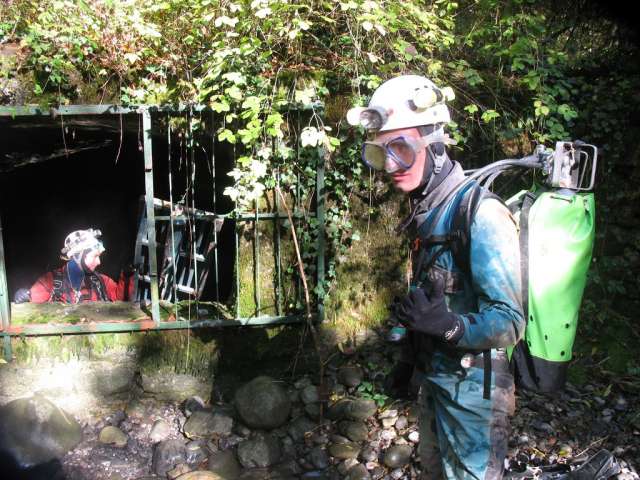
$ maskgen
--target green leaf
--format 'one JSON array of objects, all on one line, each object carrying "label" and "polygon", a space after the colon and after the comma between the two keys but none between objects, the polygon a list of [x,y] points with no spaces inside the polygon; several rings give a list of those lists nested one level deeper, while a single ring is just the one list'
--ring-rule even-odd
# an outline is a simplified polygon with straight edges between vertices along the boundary
[{"label": "green leaf", "polygon": [[222,75],[222,78],[227,80],[237,85],[242,85],[246,83],[244,75],[238,72],[229,72]]},{"label": "green leaf", "polygon": [[232,144],[236,144],[236,138],[234,134],[230,130],[226,129],[223,129],[218,135],[218,140],[221,141],[226,141]]},{"label": "green leaf", "polygon": [[563,116],[563,118],[567,121],[569,121],[579,116],[575,109],[566,104],[562,104],[560,105],[559,105],[557,110],[559,114]]},{"label": "green leaf", "polygon": [[224,91],[233,99],[236,100],[241,100],[243,97],[242,91],[235,85],[234,85]]},{"label": "green leaf", "polygon": [[464,110],[471,114],[471,115],[477,112],[478,110],[478,106],[474,104],[470,104],[466,106],[465,105]]},{"label": "green leaf", "polygon": [[486,110],[481,116],[482,121],[486,123],[490,122],[496,118],[500,117],[500,114],[494,110]]},{"label": "green leaf", "polygon": [[213,110],[217,113],[226,112],[230,111],[230,105],[223,99],[219,100],[221,101],[216,102],[212,102],[210,105]]},{"label": "green leaf", "polygon": [[246,98],[242,104],[242,108],[246,108],[254,110],[260,110],[261,100],[259,97],[255,96],[250,96]]}]

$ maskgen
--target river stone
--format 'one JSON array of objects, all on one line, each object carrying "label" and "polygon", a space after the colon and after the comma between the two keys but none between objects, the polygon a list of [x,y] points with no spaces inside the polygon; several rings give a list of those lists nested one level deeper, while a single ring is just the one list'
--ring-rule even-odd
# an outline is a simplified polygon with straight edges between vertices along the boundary
[{"label": "river stone", "polygon": [[298,478],[302,471],[301,467],[296,460],[290,459],[290,460],[280,463],[270,469],[270,478],[275,479],[293,479]]},{"label": "river stone", "polygon": [[190,375],[165,372],[141,372],[141,386],[145,393],[152,394],[156,399],[174,402],[182,402],[191,397],[198,396],[202,398],[209,398],[211,394],[211,384]]},{"label": "river stone", "polygon": [[100,443],[114,446],[118,448],[122,448],[126,447],[128,438],[126,434],[122,432],[119,428],[112,426],[107,426],[100,431],[98,439]]},{"label": "river stone", "polygon": [[397,432],[393,429],[383,429],[385,430],[380,430],[378,433],[378,438],[383,441],[389,442],[397,438]]},{"label": "river stone", "polygon": [[330,437],[331,442],[334,443],[338,444],[339,443],[349,443],[349,439],[341,435],[336,434],[332,434]]},{"label": "river stone", "polygon": [[317,425],[305,416],[301,416],[289,424],[287,431],[289,435],[294,441],[298,442],[304,439],[306,434],[312,432],[316,429]]},{"label": "river stone", "polygon": [[407,413],[407,418],[409,423],[415,423],[418,421],[419,415],[419,409],[417,405],[413,404],[408,408]]},{"label": "river stone", "polygon": [[361,464],[358,464],[349,469],[347,477],[347,480],[369,480],[371,477],[368,471],[365,466]]},{"label": "river stone", "polygon": [[184,402],[183,407],[184,412],[186,417],[190,417],[193,412],[205,409],[205,403],[203,399],[198,396],[194,396],[189,398]]},{"label": "river stone", "polygon": [[341,367],[338,371],[338,378],[339,382],[348,387],[356,387],[362,382],[363,378],[363,371],[361,367],[354,365],[346,365]]},{"label": "river stone", "polygon": [[318,388],[313,385],[309,385],[302,390],[300,394],[300,398],[304,404],[317,403],[319,400]]},{"label": "river stone", "polygon": [[384,477],[385,475],[385,470],[384,468],[380,466],[375,466],[370,472],[370,473],[372,480],[378,480]]},{"label": "river stone", "polygon": [[404,475],[404,471],[400,468],[396,468],[390,472],[389,477],[393,480],[398,480],[402,479]]},{"label": "river stone", "polygon": [[226,451],[215,452],[209,457],[207,469],[215,473],[225,480],[234,480],[241,474],[241,467],[233,451],[231,450],[224,450]]},{"label": "river stone", "polygon": [[186,422],[183,428],[185,435],[189,438],[205,438],[214,435],[228,435],[232,432],[233,420],[230,416],[223,412],[215,411],[211,412],[203,410],[199,410],[192,413]]},{"label": "river stone", "polygon": [[152,470],[158,475],[163,477],[178,464],[185,463],[186,459],[186,451],[185,446],[181,440],[173,439],[169,439],[156,444],[153,454],[152,463]]},{"label": "river stone", "polygon": [[326,450],[319,446],[312,449],[309,454],[309,458],[314,467],[320,470],[326,469],[329,465],[329,459]]},{"label": "river stone", "polygon": [[377,409],[376,403],[373,400],[360,398],[355,400],[351,402],[347,408],[346,413],[349,418],[353,420],[364,420],[376,413]]},{"label": "river stone", "polygon": [[386,409],[382,411],[381,411],[378,416],[379,419],[392,418],[398,417],[398,410],[394,409]]},{"label": "river stone", "polygon": [[169,480],[174,480],[183,475],[192,471],[191,470],[186,464],[179,464],[173,469],[166,473]]},{"label": "river stone", "polygon": [[82,429],[78,422],[69,414],[41,395],[34,395],[33,397],[14,400],[0,407],[0,450],[9,454],[22,466],[26,467],[46,462],[61,457],[76,446],[82,439]]},{"label": "river stone", "polygon": [[398,430],[403,430],[407,428],[408,426],[408,422],[407,417],[406,417],[402,415],[397,418],[397,419],[395,423],[395,428]]},{"label": "river stone", "polygon": [[150,431],[149,435],[149,439],[154,443],[159,442],[168,438],[171,432],[171,428],[169,424],[163,420],[160,419],[155,421]]},{"label": "river stone", "polygon": [[253,428],[270,429],[276,428],[284,424],[288,418],[291,408],[291,404],[288,395],[280,383],[267,376],[261,376],[256,378],[239,388],[235,395],[235,403],[237,411],[241,418],[248,426]]},{"label": "river stone", "polygon": [[315,471],[310,471],[303,473],[300,477],[301,479],[308,480],[330,480],[330,478],[325,472],[319,471],[313,470]]},{"label": "river stone", "polygon": [[400,468],[408,464],[410,460],[412,452],[411,446],[407,445],[393,445],[385,452],[384,457],[384,464],[388,467],[393,469]]},{"label": "river stone", "polygon": [[226,477],[223,477],[214,473],[214,472],[203,470],[205,471],[194,471],[186,473],[178,477],[176,480],[230,480]]},{"label": "river stone", "polygon": [[381,419],[382,427],[385,428],[390,428],[394,426],[397,420],[397,418],[392,418],[385,418]]},{"label": "river stone", "polygon": [[311,403],[306,405],[305,404],[304,410],[307,416],[317,421],[320,417],[320,404],[318,403]]},{"label": "river stone", "polygon": [[147,416],[147,406],[138,399],[134,399],[129,402],[125,408],[125,414],[129,417],[139,418]]},{"label": "river stone", "polygon": [[[271,472],[268,468],[253,468],[244,470],[243,470],[241,474],[238,478],[238,480],[265,480],[273,478]],[[281,479],[281,477],[274,477],[276,478]]]},{"label": "river stone", "polygon": [[106,417],[105,422],[109,425],[116,426],[116,427],[120,425],[126,418],[126,413],[122,410],[118,410]]},{"label": "river stone", "polygon": [[378,456],[378,455],[375,449],[372,445],[367,445],[362,451],[360,455],[360,458],[365,462],[371,462],[377,460]]},{"label": "river stone", "polygon": [[346,459],[337,466],[337,470],[339,474],[346,478],[349,470],[355,466],[359,464],[359,462],[354,458],[349,458],[351,459]]},{"label": "river stone", "polygon": [[350,442],[346,442],[344,443],[335,443],[329,446],[329,451],[330,455],[336,458],[340,459],[344,459],[357,458],[360,452],[360,447],[356,443]]},{"label": "river stone", "polygon": [[186,450],[186,460],[187,464],[192,465],[198,465],[207,458],[207,453],[206,449],[205,442],[201,440],[196,440],[188,443],[185,448]]},{"label": "river stone", "polygon": [[362,422],[344,421],[339,423],[339,428],[340,432],[354,442],[358,442],[366,440],[368,437],[368,431],[367,426]]},{"label": "river stone", "polygon": [[281,456],[281,447],[278,439],[271,435],[267,434],[261,434],[252,439],[244,441],[239,444],[237,451],[238,460],[243,467],[248,469],[258,467],[268,467],[278,462]]},{"label": "river stone", "polygon": [[352,401],[351,399],[343,399],[345,398],[339,400],[335,403],[329,406],[327,411],[326,416],[329,420],[336,421],[343,420],[346,416],[348,410]]}]

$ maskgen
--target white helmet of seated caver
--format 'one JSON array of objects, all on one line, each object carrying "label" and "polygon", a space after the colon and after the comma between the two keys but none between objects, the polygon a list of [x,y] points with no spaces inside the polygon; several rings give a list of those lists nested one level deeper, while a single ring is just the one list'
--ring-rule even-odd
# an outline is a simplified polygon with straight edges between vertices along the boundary
[{"label": "white helmet of seated caver", "polygon": [[64,246],[61,251],[63,258],[67,260],[82,253],[86,250],[95,250],[101,253],[105,251],[103,244],[99,239],[101,235],[101,231],[96,229],[88,229],[74,231],[67,235],[64,242]]},{"label": "white helmet of seated caver", "polygon": [[449,87],[440,89],[431,81],[425,77],[416,75],[404,75],[389,80],[380,85],[371,98],[368,107],[354,107],[347,112],[347,121],[352,125],[362,125],[366,130],[381,132],[399,129],[431,125],[445,124],[451,121],[450,114],[445,102],[455,97],[453,90]]}]

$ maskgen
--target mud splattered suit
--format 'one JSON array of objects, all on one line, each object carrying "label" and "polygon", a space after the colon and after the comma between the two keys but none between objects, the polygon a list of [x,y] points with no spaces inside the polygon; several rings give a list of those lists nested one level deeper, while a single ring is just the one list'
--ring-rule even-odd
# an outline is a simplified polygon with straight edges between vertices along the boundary
[{"label": "mud splattered suit", "polygon": [[[507,208],[495,198],[485,198],[481,202],[470,228],[470,273],[465,273],[456,265],[450,249],[440,255],[428,272],[417,272],[416,278],[426,283],[438,277],[443,278],[447,303],[450,311],[459,314],[464,323],[465,333],[454,347],[417,332],[411,332],[410,340],[420,383],[420,452],[423,479],[498,479],[502,477],[503,461],[506,454],[510,416],[514,409],[514,381],[508,369],[505,347],[515,344],[523,335],[525,324],[522,312],[519,244],[516,224]],[[462,191],[442,206],[419,213],[416,218],[417,231],[420,236],[429,231],[435,235],[448,234]],[[456,165],[448,179],[430,195],[444,199],[450,186],[464,179],[460,165]],[[490,349],[492,360],[490,399],[483,398],[484,374],[482,353]],[[473,365],[466,369],[460,364],[465,353]],[[429,247],[426,253],[427,258],[435,253],[436,247]],[[435,215],[438,208],[444,208],[442,215]]]}]

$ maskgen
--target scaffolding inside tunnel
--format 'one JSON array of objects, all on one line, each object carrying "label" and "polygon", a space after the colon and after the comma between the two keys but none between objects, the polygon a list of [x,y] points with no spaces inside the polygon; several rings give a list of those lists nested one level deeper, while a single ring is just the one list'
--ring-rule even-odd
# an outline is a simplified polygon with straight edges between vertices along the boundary
[{"label": "scaffolding inside tunnel", "polygon": [[[58,315],[55,322],[44,323],[12,322],[12,316],[22,315],[28,320],[30,316],[20,312],[24,306],[12,304],[7,276],[4,240],[2,220],[0,216],[0,333],[2,337],[4,357],[9,362],[12,358],[11,337],[169,330],[230,326],[261,326],[305,322],[307,318],[303,308],[286,308],[283,304],[282,226],[287,224],[288,217],[275,194],[268,207],[261,210],[256,201],[254,211],[219,213],[216,201],[216,165],[213,146],[215,142],[213,113],[205,106],[164,107],[148,105],[129,107],[110,105],[69,105],[47,110],[37,107],[0,107],[0,119],[18,123],[26,118],[47,117],[64,124],[65,119],[114,115],[138,118],[139,126],[139,149],[143,157],[144,193],[139,214],[134,263],[134,302],[126,305],[112,305],[109,309],[101,302],[77,304],[29,304],[30,315],[34,309]],[[211,163],[209,171],[213,191],[211,209],[197,209],[193,198],[172,199],[171,176],[171,133],[169,120],[167,124],[169,199],[156,198],[154,190],[154,169],[158,159],[154,157],[152,120],[173,115],[210,115]],[[306,212],[295,203],[292,214],[296,225],[311,221],[318,223],[315,270],[315,284],[324,283],[325,257],[324,221],[325,215],[324,192],[324,162],[320,160],[316,170],[314,212]],[[269,224],[273,233],[273,247],[269,253],[273,260],[272,271],[274,298],[271,314],[260,314],[266,310],[261,304],[260,268],[262,263],[259,224]],[[218,243],[220,231],[223,225],[233,227],[233,253],[224,257],[234,257],[233,282],[227,277],[227,284],[233,283],[230,309],[221,308],[221,295],[219,287],[222,283]],[[251,238],[253,315],[241,308],[240,256],[249,252],[241,251],[242,228]],[[199,302],[208,276],[214,286],[213,302]],[[198,188],[195,184],[195,165],[184,162],[191,192]],[[318,296],[314,306],[313,321],[322,321],[324,314],[322,298]],[[181,301],[186,304],[184,309],[177,308]],[[297,294],[300,303],[301,293],[299,288]],[[112,318],[108,312],[118,312]]]}]

